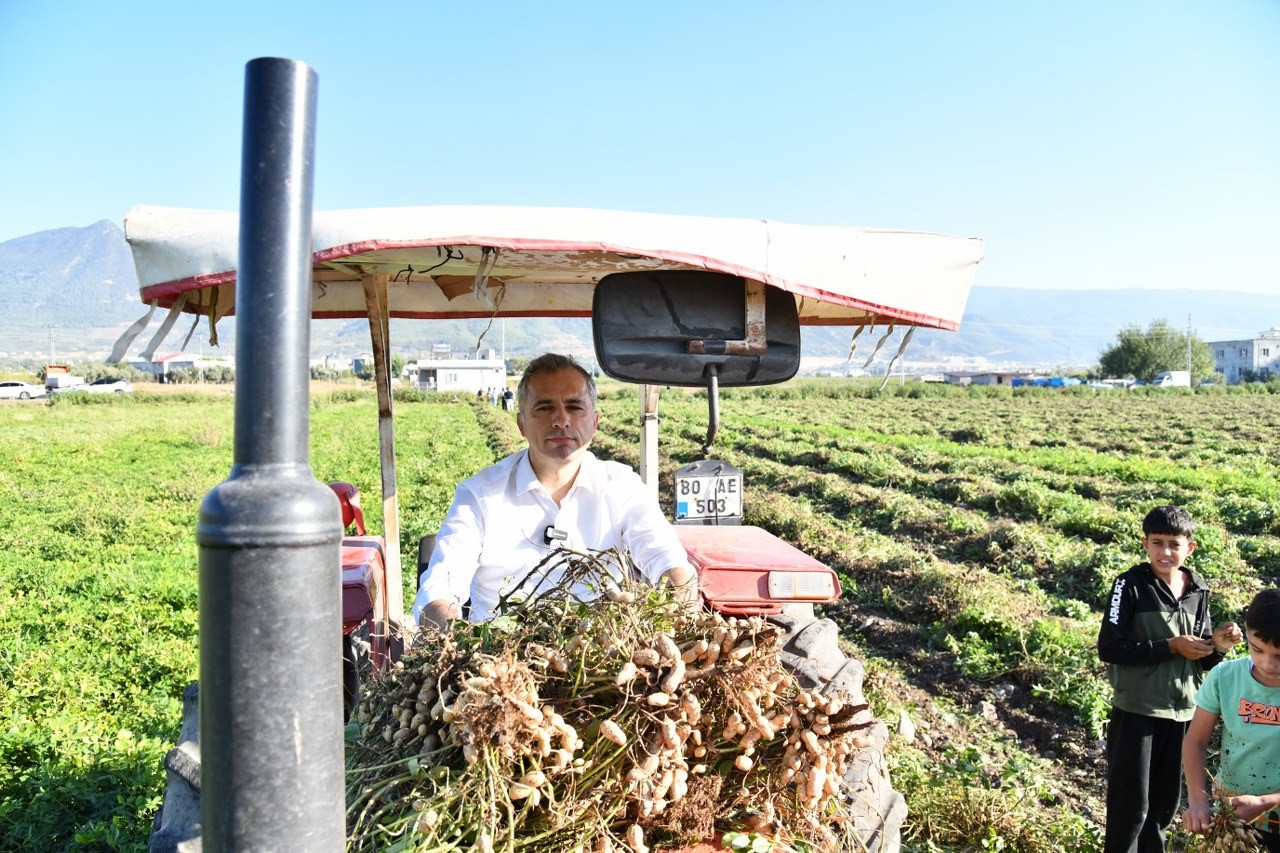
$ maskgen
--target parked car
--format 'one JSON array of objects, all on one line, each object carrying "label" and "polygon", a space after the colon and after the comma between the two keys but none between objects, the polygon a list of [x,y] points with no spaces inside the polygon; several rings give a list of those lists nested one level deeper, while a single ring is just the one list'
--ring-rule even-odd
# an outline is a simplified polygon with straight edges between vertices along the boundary
[{"label": "parked car", "polygon": [[113,393],[119,395],[133,392],[133,384],[127,380],[116,378],[102,378],[89,383],[83,383],[62,387],[51,388],[51,392],[59,394],[79,392],[92,393]]},{"label": "parked car", "polygon": [[23,400],[45,396],[46,390],[44,386],[32,384],[21,381],[1,381],[0,386],[0,399],[19,399]]},{"label": "parked car", "polygon": [[102,378],[76,389],[92,393],[113,393],[119,395],[133,392],[133,384],[127,380],[116,378]]}]

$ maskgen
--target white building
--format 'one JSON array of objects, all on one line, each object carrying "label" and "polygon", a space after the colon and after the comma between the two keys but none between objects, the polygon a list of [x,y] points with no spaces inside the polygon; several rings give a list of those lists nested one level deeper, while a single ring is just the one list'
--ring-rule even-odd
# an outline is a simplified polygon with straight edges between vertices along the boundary
[{"label": "white building", "polygon": [[150,361],[139,359],[128,360],[128,366],[152,375],[158,383],[168,382],[170,370],[187,369],[204,370],[215,368],[227,367],[234,370],[234,359],[223,357],[207,357],[182,353],[156,354]]},{"label": "white building", "polygon": [[1254,339],[1209,342],[1209,346],[1215,361],[1215,370],[1223,374],[1228,384],[1237,384],[1242,381],[1263,380],[1280,373],[1280,328],[1273,327],[1261,333]]},{"label": "white building", "polygon": [[1013,378],[1023,378],[1030,375],[1026,372],[996,371],[948,371],[943,374],[944,381],[949,384],[966,385],[988,385],[1011,386]]},{"label": "white building", "polygon": [[482,356],[474,358],[454,358],[451,353],[433,352],[432,356],[405,365],[403,376],[408,382],[416,387],[444,392],[459,392],[473,394],[493,388],[506,389],[506,369],[504,360],[496,356],[493,350],[487,350]]}]

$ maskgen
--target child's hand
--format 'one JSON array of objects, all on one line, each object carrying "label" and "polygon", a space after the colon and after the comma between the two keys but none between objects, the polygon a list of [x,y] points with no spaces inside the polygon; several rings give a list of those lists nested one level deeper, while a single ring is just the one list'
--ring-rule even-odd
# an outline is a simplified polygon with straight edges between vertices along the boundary
[{"label": "child's hand", "polygon": [[1199,806],[1193,805],[1188,807],[1182,814],[1182,824],[1190,832],[1203,835],[1210,829],[1213,821],[1212,807],[1207,803]]},{"label": "child's hand", "polygon": [[1188,635],[1181,635],[1168,640],[1170,651],[1190,660],[1199,660],[1212,654],[1214,650],[1214,645],[1210,640]]},{"label": "child's hand", "polygon": [[1233,622],[1225,622],[1212,633],[1212,641],[1216,650],[1222,653],[1226,653],[1243,640],[1243,633],[1237,624]]},{"label": "child's hand", "polygon": [[1250,823],[1274,807],[1275,795],[1268,796],[1250,795],[1240,795],[1231,798],[1230,802],[1238,817],[1246,823]]}]

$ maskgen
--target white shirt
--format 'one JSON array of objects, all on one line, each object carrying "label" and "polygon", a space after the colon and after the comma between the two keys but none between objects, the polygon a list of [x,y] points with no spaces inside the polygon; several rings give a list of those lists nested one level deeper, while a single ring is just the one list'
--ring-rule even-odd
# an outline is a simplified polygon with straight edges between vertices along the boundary
[{"label": "white shirt", "polygon": [[[498,461],[459,484],[451,506],[439,530],[434,551],[412,607],[415,624],[428,603],[442,599],[461,605],[470,597],[470,621],[477,622],[492,618],[501,596],[516,588],[557,545],[581,552],[615,549],[630,556],[647,581],[654,584],[672,567],[689,567],[688,557],[669,521],[663,516],[656,498],[632,469],[624,464],[600,460],[587,451],[573,485],[558,507],[529,464],[527,449]],[[548,526],[567,533],[564,543],[547,544],[545,537]],[[540,590],[558,583],[562,570],[552,565]],[[597,593],[578,583],[571,592],[581,600],[591,600]],[[530,577],[527,590],[539,581]]]}]

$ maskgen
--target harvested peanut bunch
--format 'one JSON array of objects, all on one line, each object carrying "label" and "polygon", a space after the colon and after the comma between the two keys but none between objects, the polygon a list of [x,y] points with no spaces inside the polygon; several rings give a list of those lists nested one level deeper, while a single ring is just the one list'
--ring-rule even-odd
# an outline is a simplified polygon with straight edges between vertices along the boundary
[{"label": "harvested peanut bunch", "polygon": [[1264,850],[1258,838],[1236,813],[1230,802],[1230,797],[1222,791],[1216,791],[1214,799],[1214,818],[1208,831],[1200,838],[1190,843],[1185,849],[1186,853],[1253,853]]},{"label": "harvested peanut bunch", "polygon": [[[851,704],[846,696],[802,690],[780,663],[777,628],[761,617],[735,618],[692,612],[666,590],[612,581],[602,562],[626,560],[611,551],[604,555],[568,553],[562,586],[507,608],[491,622],[424,634],[388,674],[372,686],[355,711],[348,748],[348,833],[353,850],[446,851],[643,851],[676,848],[725,830],[745,830],[772,839],[775,851],[856,849],[840,781],[853,757],[865,746],[866,704]],[[585,576],[599,585],[600,597],[591,603],[578,602],[563,591]]]}]

